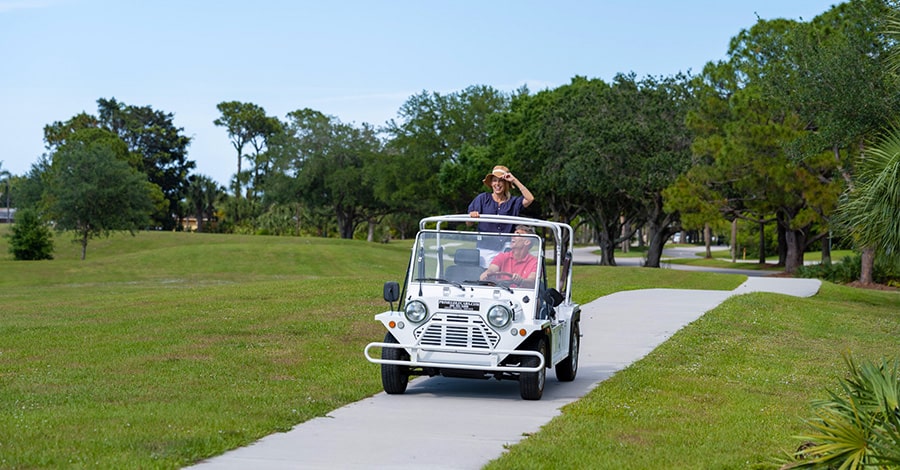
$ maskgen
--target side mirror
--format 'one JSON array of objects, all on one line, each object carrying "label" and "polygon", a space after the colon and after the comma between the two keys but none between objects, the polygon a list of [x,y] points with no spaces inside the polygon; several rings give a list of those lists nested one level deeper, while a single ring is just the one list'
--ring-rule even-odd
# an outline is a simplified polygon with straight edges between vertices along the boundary
[{"label": "side mirror", "polygon": [[546,291],[545,300],[550,303],[553,308],[561,304],[564,299],[563,295],[558,291],[554,288],[548,288]]},{"label": "side mirror", "polygon": [[385,282],[383,289],[383,297],[385,301],[390,302],[396,302],[399,298],[399,283],[394,281]]}]

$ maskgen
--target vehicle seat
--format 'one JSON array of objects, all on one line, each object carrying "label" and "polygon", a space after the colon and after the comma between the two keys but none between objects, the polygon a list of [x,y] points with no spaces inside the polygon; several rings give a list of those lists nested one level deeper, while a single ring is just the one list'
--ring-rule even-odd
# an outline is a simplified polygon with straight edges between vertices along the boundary
[{"label": "vehicle seat", "polygon": [[475,249],[458,249],[454,255],[454,265],[448,266],[445,271],[445,279],[456,282],[468,281],[477,281],[484,270],[480,265],[480,255],[479,251],[476,247]]}]

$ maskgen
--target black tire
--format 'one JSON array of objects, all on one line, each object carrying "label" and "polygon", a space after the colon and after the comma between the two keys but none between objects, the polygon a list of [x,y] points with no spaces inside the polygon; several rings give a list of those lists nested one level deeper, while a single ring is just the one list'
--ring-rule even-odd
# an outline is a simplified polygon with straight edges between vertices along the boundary
[{"label": "black tire", "polygon": [[580,330],[579,323],[575,322],[572,327],[570,341],[569,356],[565,359],[557,364],[555,368],[556,375],[558,380],[565,382],[573,381],[576,377],[578,366],[578,356],[580,348]]},{"label": "black tire", "polygon": [[[540,371],[536,372],[524,372],[519,375],[520,393],[521,397],[526,400],[539,400],[541,399],[546,379],[546,367],[542,367]],[[537,366],[540,362],[540,358],[533,356],[525,356],[521,364],[526,367],[532,367]],[[538,352],[545,357],[547,352],[547,344],[545,338],[540,338],[536,347],[534,350]]]},{"label": "black tire", "polygon": [[[384,391],[388,394],[403,394],[407,387],[409,380],[409,367],[390,364],[381,364],[381,374]],[[404,349],[391,347],[392,348],[382,348],[381,358],[389,360],[409,360],[409,355]],[[390,332],[385,334],[384,343],[399,344]]]}]

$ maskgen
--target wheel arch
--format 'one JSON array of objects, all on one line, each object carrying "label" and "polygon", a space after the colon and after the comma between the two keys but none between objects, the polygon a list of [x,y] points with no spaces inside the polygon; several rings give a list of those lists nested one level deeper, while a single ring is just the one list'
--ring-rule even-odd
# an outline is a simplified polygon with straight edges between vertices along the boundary
[{"label": "wheel arch", "polygon": [[547,368],[551,367],[552,357],[552,335],[549,327],[545,327],[545,328],[532,332],[529,337],[516,348],[518,350],[532,350],[536,349],[539,342],[542,338],[546,343],[547,347],[544,353],[544,362]]}]

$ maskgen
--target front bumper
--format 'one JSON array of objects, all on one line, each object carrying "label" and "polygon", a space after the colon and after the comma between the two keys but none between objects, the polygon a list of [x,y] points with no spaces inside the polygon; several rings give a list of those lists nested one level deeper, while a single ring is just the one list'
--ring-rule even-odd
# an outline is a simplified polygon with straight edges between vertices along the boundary
[{"label": "front bumper", "polygon": [[[442,368],[499,372],[538,372],[546,366],[544,356],[537,351],[523,350],[508,350],[445,346],[410,344],[404,344],[377,342],[368,343],[364,350],[364,354],[367,360],[372,363],[416,367]],[[370,350],[377,347],[384,348],[401,348],[410,353],[410,360],[389,360],[371,356]],[[535,367],[500,365],[501,361],[510,355],[523,356],[533,356],[539,358],[539,364]]]}]

